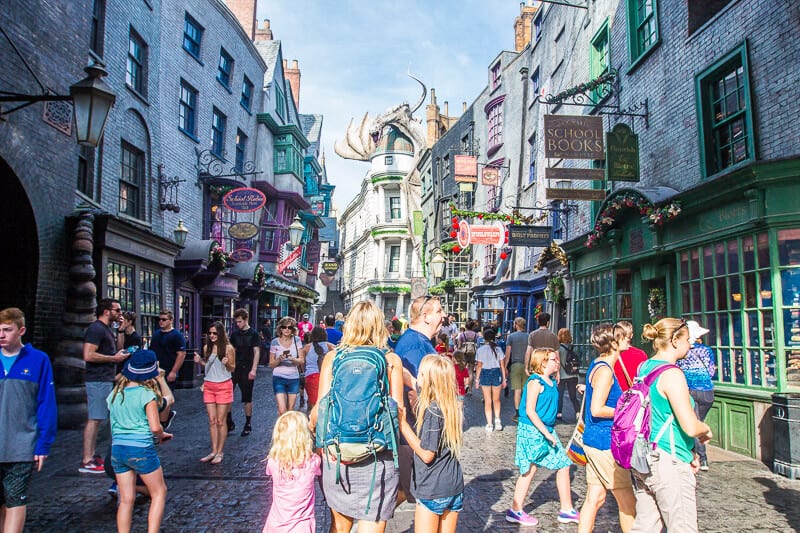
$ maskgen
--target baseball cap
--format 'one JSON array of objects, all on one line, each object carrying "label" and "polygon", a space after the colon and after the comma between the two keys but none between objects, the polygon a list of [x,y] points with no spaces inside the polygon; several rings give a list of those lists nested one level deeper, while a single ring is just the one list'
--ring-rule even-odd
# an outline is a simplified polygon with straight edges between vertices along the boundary
[{"label": "baseball cap", "polygon": [[698,322],[691,320],[686,322],[687,327],[689,332],[689,339],[692,344],[698,339],[703,336],[709,333],[710,330],[701,326]]},{"label": "baseball cap", "polygon": [[309,318],[309,314],[305,313],[302,316],[302,318]]}]

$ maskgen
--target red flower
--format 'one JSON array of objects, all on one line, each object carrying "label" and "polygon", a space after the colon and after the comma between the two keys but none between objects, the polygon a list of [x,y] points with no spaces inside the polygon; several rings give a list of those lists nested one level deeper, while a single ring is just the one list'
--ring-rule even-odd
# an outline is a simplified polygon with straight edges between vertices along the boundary
[{"label": "red flower", "polygon": [[450,236],[451,238],[455,238],[457,237],[457,233],[456,231],[452,231],[451,233],[450,231]]},{"label": "red flower", "polygon": [[461,247],[459,245],[455,245],[452,249],[453,252],[456,253],[460,253],[461,251]]},{"label": "red flower", "polygon": [[458,219],[457,217],[453,217],[452,220],[453,223],[458,223]]},{"label": "red flower", "polygon": [[478,219],[482,220],[484,218],[483,214],[478,214],[477,217]]},{"label": "red flower", "polygon": [[500,258],[503,260],[507,259],[508,255],[506,252],[502,252],[500,255]]},{"label": "red flower", "polygon": [[458,229],[459,227],[459,223],[454,221],[452,225],[453,229]]}]

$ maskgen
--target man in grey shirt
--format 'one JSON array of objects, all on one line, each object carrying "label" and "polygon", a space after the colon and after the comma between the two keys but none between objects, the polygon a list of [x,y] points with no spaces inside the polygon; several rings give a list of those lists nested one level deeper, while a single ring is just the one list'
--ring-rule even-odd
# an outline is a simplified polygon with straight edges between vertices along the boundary
[{"label": "man in grey shirt", "polygon": [[525,356],[528,345],[528,334],[526,330],[526,320],[521,317],[517,317],[514,321],[514,332],[509,335],[506,341],[506,361],[510,362],[509,374],[510,376],[510,386],[514,395],[514,400],[515,412],[512,418],[513,423],[518,421],[518,414],[522,391],[528,376],[527,369],[525,365]]},{"label": "man in grey shirt", "polygon": [[528,369],[531,354],[534,349],[541,348],[545,348],[554,351],[558,354],[560,346],[557,335],[549,330],[549,325],[551,317],[548,313],[542,312],[537,317],[537,321],[539,325],[538,329],[531,332],[528,338],[528,347],[525,356],[525,368]]}]

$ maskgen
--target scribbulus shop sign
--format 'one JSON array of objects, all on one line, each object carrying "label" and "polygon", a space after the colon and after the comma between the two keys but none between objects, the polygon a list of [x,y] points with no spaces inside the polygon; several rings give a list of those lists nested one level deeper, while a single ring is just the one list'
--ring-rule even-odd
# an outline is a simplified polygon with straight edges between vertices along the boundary
[{"label": "scribbulus shop sign", "polygon": [[223,198],[223,204],[232,211],[239,212],[252,212],[262,208],[265,204],[267,199],[265,194],[259,190],[252,188],[240,188],[229,191]]},{"label": "scribbulus shop sign", "polygon": [[603,120],[602,116],[580,116],[544,115],[545,139],[545,158],[583,159],[600,160],[605,159]]},{"label": "scribbulus shop sign", "polygon": [[470,244],[479,244],[501,246],[505,243],[505,229],[502,223],[499,222],[494,225],[470,225],[464,219],[459,223],[458,242],[460,246],[465,247]]}]

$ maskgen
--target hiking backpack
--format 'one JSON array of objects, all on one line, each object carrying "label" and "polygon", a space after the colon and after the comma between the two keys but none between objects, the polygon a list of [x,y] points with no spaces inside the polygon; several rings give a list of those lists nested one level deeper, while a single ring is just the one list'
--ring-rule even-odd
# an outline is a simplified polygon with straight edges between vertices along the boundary
[{"label": "hiking backpack", "polygon": [[[316,447],[325,449],[327,458],[336,458],[336,483],[340,482],[340,464],[358,463],[369,458],[376,459],[378,453],[387,449],[393,452],[394,466],[398,467],[398,442],[399,428],[397,404],[390,396],[388,368],[384,351],[370,347],[336,349],[332,367],[332,380],[329,392],[319,401],[318,416],[316,427]],[[377,464],[375,459],[373,470],[373,479],[367,506],[367,513],[374,487]]]},{"label": "hiking backpack", "polygon": [[473,335],[472,340],[467,340],[466,332],[464,332],[463,337],[464,340],[462,348],[467,359],[475,358],[477,350],[477,334],[473,331]]},{"label": "hiking backpack", "polygon": [[563,347],[566,352],[565,360],[561,363],[564,369],[567,374],[578,374],[580,366],[580,361],[577,355],[571,347],[561,343],[561,347]]},{"label": "hiking backpack", "polygon": [[619,465],[627,469],[633,469],[641,473],[646,474],[650,472],[647,462],[647,455],[655,449],[654,442],[658,441],[666,428],[671,424],[672,416],[668,419],[655,439],[650,439],[650,426],[651,410],[650,387],[663,372],[672,368],[679,368],[673,364],[664,364],[655,368],[643,379],[637,376],[632,386],[622,394],[616,405],[611,432],[611,451],[614,458]]}]

